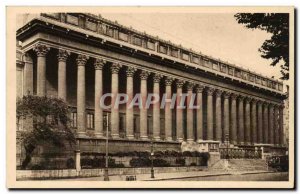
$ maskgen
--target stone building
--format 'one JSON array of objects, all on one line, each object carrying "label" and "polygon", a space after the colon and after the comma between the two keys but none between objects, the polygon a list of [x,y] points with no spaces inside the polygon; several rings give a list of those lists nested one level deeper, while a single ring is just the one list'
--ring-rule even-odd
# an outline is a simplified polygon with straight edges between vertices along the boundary
[{"label": "stone building", "polygon": [[[21,96],[28,93],[62,98],[68,103],[71,109],[72,127],[76,128],[79,148],[83,152],[104,152],[104,148],[106,132],[105,122],[108,116],[109,124],[110,152],[150,150],[150,141],[155,142],[155,149],[166,150],[178,150],[185,149],[190,146],[199,151],[205,151],[214,152],[228,140],[231,146],[239,149],[254,148],[258,146],[267,146],[278,149],[283,147],[283,101],[285,97],[283,90],[283,83],[228,63],[185,48],[110,21],[96,15],[80,13],[61,13],[47,14],[43,13],[33,17],[18,29],[16,38],[19,43],[17,54],[17,95]],[[161,95],[166,92],[169,97],[172,93],[180,94],[185,93],[189,96],[196,94],[196,102],[201,108],[195,110],[189,109],[171,109],[167,107],[160,110],[159,103],[155,104],[148,109],[135,107],[130,110],[125,103],[118,109],[102,109],[99,105],[99,97],[107,93],[126,93],[131,97],[138,93],[145,97],[149,92]],[[27,130],[20,126],[18,130]],[[110,100],[105,103],[110,104]]]}]

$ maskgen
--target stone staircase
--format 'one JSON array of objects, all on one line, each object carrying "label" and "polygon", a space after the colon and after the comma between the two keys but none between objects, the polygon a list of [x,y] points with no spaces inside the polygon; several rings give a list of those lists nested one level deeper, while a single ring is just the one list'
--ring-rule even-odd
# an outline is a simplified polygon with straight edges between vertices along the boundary
[{"label": "stone staircase", "polygon": [[239,171],[264,171],[268,170],[266,164],[265,160],[257,159],[230,159],[228,163],[228,168],[226,168],[226,161],[225,159],[221,159],[212,166],[211,165],[210,170],[215,171],[234,171],[232,172]]}]

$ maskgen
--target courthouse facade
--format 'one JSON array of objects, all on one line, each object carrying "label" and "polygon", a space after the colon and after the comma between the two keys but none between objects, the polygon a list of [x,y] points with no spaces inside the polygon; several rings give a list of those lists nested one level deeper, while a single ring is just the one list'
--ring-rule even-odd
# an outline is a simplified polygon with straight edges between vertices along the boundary
[{"label": "courthouse facade", "polygon": [[[110,151],[136,151],[149,150],[150,140],[156,144],[156,149],[169,150],[182,150],[182,141],[194,144],[223,144],[228,140],[230,144],[240,148],[261,145],[266,145],[277,148],[283,147],[283,102],[286,96],[283,91],[283,83],[237,66],[166,41],[107,20],[98,15],[75,13],[46,13],[32,16],[23,16],[27,21],[17,31],[17,92],[18,98],[29,93],[42,96],[46,95],[61,98],[69,104],[71,111],[72,126],[77,132],[77,140],[80,151],[103,152],[106,133],[106,120],[108,116],[109,123]],[[158,101],[148,109],[139,107],[129,108],[127,104],[121,105],[119,109],[104,109],[100,107],[100,97],[107,93],[127,93],[130,100],[136,93],[140,93],[142,97],[150,93],[159,94],[161,97],[164,93],[169,97],[176,93],[178,102],[182,93],[188,94],[186,105],[190,103],[192,93],[196,95],[195,105],[200,105],[200,109],[170,109],[169,102],[162,110]],[[26,130],[24,126],[20,126],[18,130]],[[110,104],[111,100],[106,100],[105,104]]]}]

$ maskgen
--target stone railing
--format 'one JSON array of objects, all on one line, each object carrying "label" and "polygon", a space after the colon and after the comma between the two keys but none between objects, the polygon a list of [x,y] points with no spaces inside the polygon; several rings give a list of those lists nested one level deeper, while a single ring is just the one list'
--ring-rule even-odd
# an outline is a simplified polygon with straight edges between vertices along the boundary
[{"label": "stone railing", "polygon": [[220,155],[221,159],[228,159],[226,158],[233,159],[261,159],[262,157],[262,150],[260,149],[256,149],[256,151],[253,147],[253,149],[241,148],[220,148]]}]

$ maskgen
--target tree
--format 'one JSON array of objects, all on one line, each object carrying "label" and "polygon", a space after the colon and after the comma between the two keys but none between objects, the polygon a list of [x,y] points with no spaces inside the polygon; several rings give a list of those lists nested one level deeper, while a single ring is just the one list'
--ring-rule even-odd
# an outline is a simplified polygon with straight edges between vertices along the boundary
[{"label": "tree", "polygon": [[261,57],[272,60],[271,66],[275,66],[283,60],[283,64],[280,64],[282,77],[279,79],[288,80],[289,78],[289,14],[285,13],[239,13],[234,15],[234,16],[238,22],[245,25],[245,27],[252,29],[258,29],[266,31],[272,34],[271,39],[266,40],[259,49],[259,52],[261,52]]},{"label": "tree", "polygon": [[43,145],[48,144],[61,148],[65,147],[67,142],[72,147],[75,143],[75,136],[73,130],[69,127],[68,106],[63,100],[55,98],[51,98],[44,96],[43,97],[28,95],[22,98],[18,99],[17,104],[17,125],[22,120],[26,121],[31,120],[33,121],[31,127],[27,129],[20,131],[20,143],[24,146],[25,152],[25,159],[23,160],[21,168],[25,170],[31,160],[32,155],[35,149],[39,146]]}]

